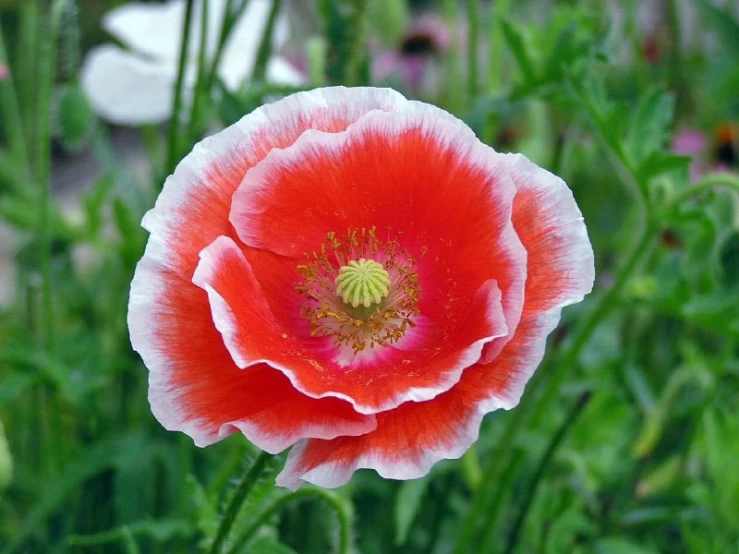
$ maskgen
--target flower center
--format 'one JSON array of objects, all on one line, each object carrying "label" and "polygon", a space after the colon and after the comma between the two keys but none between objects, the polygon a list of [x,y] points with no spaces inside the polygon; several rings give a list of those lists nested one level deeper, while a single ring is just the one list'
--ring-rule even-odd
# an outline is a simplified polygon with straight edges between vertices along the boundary
[{"label": "flower center", "polygon": [[391,283],[390,275],[381,264],[371,259],[360,258],[359,260],[351,260],[348,264],[341,267],[335,280],[336,292],[342,299],[344,303],[349,304],[354,308],[362,307],[369,308],[380,304],[389,294],[389,287]]},{"label": "flower center", "polygon": [[312,336],[331,336],[336,346],[350,346],[355,353],[377,346],[386,346],[400,340],[414,324],[412,318],[419,313],[418,306],[420,289],[415,268],[416,261],[409,253],[400,249],[398,241],[392,238],[389,230],[387,241],[379,240],[374,227],[369,229],[353,229],[340,237],[335,233],[329,233],[319,252],[306,254],[306,263],[297,267],[302,279],[295,288],[305,299],[302,312],[312,326]]}]

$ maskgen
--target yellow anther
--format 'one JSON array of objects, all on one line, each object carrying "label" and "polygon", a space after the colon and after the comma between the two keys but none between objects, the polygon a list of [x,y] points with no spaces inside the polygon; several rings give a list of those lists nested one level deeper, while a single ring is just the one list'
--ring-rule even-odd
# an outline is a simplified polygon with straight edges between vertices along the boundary
[{"label": "yellow anther", "polygon": [[355,308],[362,306],[366,308],[380,303],[388,297],[391,279],[389,274],[381,264],[371,259],[360,258],[359,260],[352,260],[340,268],[338,275],[335,280],[336,292],[341,298],[343,302]]}]

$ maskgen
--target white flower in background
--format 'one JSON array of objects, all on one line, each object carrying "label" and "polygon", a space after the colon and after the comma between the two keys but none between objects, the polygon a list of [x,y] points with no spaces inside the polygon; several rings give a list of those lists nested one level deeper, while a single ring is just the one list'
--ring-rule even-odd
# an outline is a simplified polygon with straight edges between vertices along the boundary
[{"label": "white flower in background", "polygon": [[[107,13],[103,19],[103,27],[129,49],[124,49],[114,44],[105,44],[90,50],[81,71],[81,85],[98,115],[111,122],[126,125],[135,125],[165,122],[171,115],[186,4],[186,0],[172,0],[163,4],[128,3]],[[271,0],[250,0],[242,15],[234,26],[224,49],[217,74],[229,90],[235,90],[251,75],[255,65],[259,45],[265,29],[272,4]],[[191,96],[196,79],[202,12],[201,0],[195,0],[190,38],[188,62],[185,73],[184,92],[186,99]],[[212,60],[217,49],[220,30],[227,2],[223,0],[209,0],[208,7],[206,51],[208,59]],[[267,63],[267,81],[283,85],[299,85],[304,83],[303,75],[282,57],[274,56]],[[279,48],[287,38],[287,22],[281,16],[277,21],[273,35],[275,49]]]}]

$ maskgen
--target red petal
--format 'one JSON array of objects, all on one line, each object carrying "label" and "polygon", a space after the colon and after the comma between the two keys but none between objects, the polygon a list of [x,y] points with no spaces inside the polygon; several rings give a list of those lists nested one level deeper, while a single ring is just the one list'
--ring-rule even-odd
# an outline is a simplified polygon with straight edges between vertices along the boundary
[{"label": "red petal", "polygon": [[[325,340],[307,339],[305,349],[316,351],[310,364],[301,364],[299,359],[278,362],[274,354],[267,359],[289,372],[295,385],[311,396],[335,395],[353,401],[358,411],[366,413],[388,410],[407,400],[422,401],[434,397],[456,383],[463,368],[460,363],[474,363],[469,354],[479,341],[488,342],[502,331],[501,323],[487,329],[463,326],[466,315],[474,311],[470,304],[482,284],[493,278],[502,289],[504,306],[511,304],[520,311],[525,273],[525,254],[511,224],[513,186],[506,172],[506,158],[481,144],[464,124],[420,105],[410,105],[406,112],[389,114],[372,111],[342,134],[306,133],[289,148],[273,152],[248,174],[234,197],[231,218],[242,242],[251,247],[245,252],[259,281],[264,270],[272,282],[281,276],[281,284],[264,287],[270,306],[286,306],[281,312],[286,313],[300,302],[294,289],[300,278],[297,268],[305,253],[320,251],[329,232],[357,228],[391,229],[401,244],[417,257],[425,250],[428,254],[418,262],[421,295],[420,312],[442,330],[447,339],[440,341],[435,354],[424,350],[388,358],[378,356],[378,363],[350,364],[350,372],[338,367]],[[292,272],[283,257],[255,260],[252,253],[266,250],[295,259]],[[263,269],[277,263],[281,270]],[[316,343],[325,349],[322,353],[316,350]]]},{"label": "red petal", "polygon": [[[512,216],[515,229],[528,254],[523,315],[532,315],[558,309],[580,301],[592,290],[594,278],[594,256],[582,215],[569,188],[560,178],[537,166],[520,154],[506,154],[510,174],[517,189]],[[493,361],[511,337],[495,340],[486,346],[481,362],[486,363]],[[515,325],[510,315],[506,311],[509,326]]]},{"label": "red petal", "polygon": [[377,414],[377,430],[358,437],[341,437],[331,440],[305,440],[292,449],[284,470],[276,479],[279,485],[294,489],[306,481],[324,487],[337,487],[346,483],[356,469],[365,468],[375,469],[383,478],[408,479],[424,476],[439,460],[459,458],[478,437],[480,424],[485,414],[500,408],[509,408],[513,400],[505,396],[515,380],[526,380],[543,358],[547,334],[557,325],[558,313],[523,318],[515,336],[505,347],[498,358],[489,365],[477,364],[465,370],[461,380],[454,388],[430,401],[419,403],[406,403],[391,411]]},{"label": "red petal", "polygon": [[[296,94],[261,108],[243,118],[239,123],[200,143],[179,165],[167,182],[154,208],[145,216],[143,224],[151,233],[145,254],[136,271],[131,290],[128,319],[132,345],[139,352],[150,371],[150,399],[155,416],[169,429],[186,431],[200,445],[211,444],[238,425],[257,444],[272,451],[302,437],[334,434],[341,425],[360,433],[370,428],[373,420],[354,413],[350,405],[335,399],[317,401],[299,394],[280,373],[261,365],[241,372],[233,362],[212,322],[207,294],[191,282],[200,251],[219,236],[233,233],[228,217],[232,195],[247,171],[274,149],[287,147],[309,127],[337,133],[370,110],[389,110],[407,101],[393,91],[385,89],[344,89],[339,87]],[[273,431],[281,426],[285,429],[284,437],[273,436]],[[319,429],[322,421],[327,422],[331,428]],[[275,404],[271,408],[263,403],[264,398]]]},{"label": "red petal", "polygon": [[578,301],[591,290],[593,281],[593,255],[581,214],[569,190],[561,180],[518,155],[508,157],[512,176],[518,190],[514,203],[513,222],[528,253],[528,273],[522,319],[511,336],[496,340],[487,347],[490,363],[479,363],[465,370],[459,383],[447,392],[428,402],[406,404],[377,416],[378,424],[376,431],[359,437],[343,437],[328,441],[316,440],[303,441],[291,451],[285,469],[278,478],[278,483],[295,489],[304,481],[331,488],[344,484],[358,468],[372,468],[385,477],[407,479],[422,476],[440,459],[460,457],[477,438],[481,421],[485,414],[500,408],[511,409],[518,403],[526,384],[543,358],[548,334],[557,326],[562,306]]},{"label": "red petal", "polygon": [[484,343],[507,332],[500,303],[500,292],[494,281],[488,281],[476,294],[467,314],[455,333],[426,348],[410,352],[389,348],[379,355],[381,363],[349,368],[342,367],[332,359],[335,355],[333,347],[321,338],[307,339],[293,335],[290,329],[283,328],[271,313],[250,265],[237,245],[228,237],[221,237],[201,253],[201,263],[196,270],[193,281],[208,292],[214,322],[236,364],[243,368],[263,361],[284,372],[300,391],[317,398],[331,396],[348,400],[362,413],[373,413],[388,405],[394,407],[405,401],[420,399],[437,391],[449,381],[456,383],[462,370],[478,361]]}]

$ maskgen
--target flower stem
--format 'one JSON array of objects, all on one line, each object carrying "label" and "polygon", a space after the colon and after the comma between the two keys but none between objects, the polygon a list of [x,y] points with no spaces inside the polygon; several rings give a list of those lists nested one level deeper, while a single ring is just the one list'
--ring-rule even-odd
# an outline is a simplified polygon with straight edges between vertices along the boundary
[{"label": "flower stem", "polygon": [[272,50],[274,31],[282,4],[282,0],[273,0],[272,4],[259,46],[254,68],[251,77],[251,81],[261,83],[266,81],[267,67]]},{"label": "flower stem", "polygon": [[194,0],[187,0],[186,8],[182,31],[181,35],[182,39],[180,47],[178,71],[175,87],[173,109],[168,131],[168,143],[166,173],[172,173],[177,163],[178,153],[178,141],[183,100],[183,92],[187,61],[189,53],[190,31],[194,8]]},{"label": "flower stem", "polygon": [[311,487],[302,489],[279,498],[263,511],[247,529],[241,534],[227,554],[236,554],[256,532],[284,507],[291,502],[309,498],[315,498],[323,500],[333,508],[338,518],[340,527],[339,546],[339,554],[348,554],[350,542],[350,509],[345,501],[335,494],[321,489]]},{"label": "flower stem", "polygon": [[[0,84],[0,110],[3,116],[4,130],[14,159],[21,167],[24,178],[28,179],[30,166],[22,122],[21,112],[15,87],[15,77],[10,69],[7,75]],[[2,27],[0,25],[0,63],[10,67],[10,62],[7,55]]]},{"label": "flower stem", "polygon": [[55,349],[55,328],[53,306],[51,235],[51,186],[50,182],[52,100],[56,73],[57,43],[62,15],[67,8],[67,0],[57,0],[52,6],[49,17],[47,32],[43,33],[39,59],[39,80],[37,105],[40,116],[37,122],[35,139],[37,139],[38,157],[35,161],[39,189],[38,242],[39,262],[42,280],[41,297],[43,327],[42,332],[42,343],[47,353],[52,353]]},{"label": "flower stem", "polygon": [[702,178],[689,188],[681,192],[678,196],[674,198],[671,204],[673,208],[693,197],[698,196],[711,189],[721,186],[725,186],[733,189],[739,193],[739,176],[728,173],[712,173]]},{"label": "flower stem", "polygon": [[539,485],[556,452],[566,436],[588,403],[591,398],[591,392],[587,391],[580,396],[563,423],[550,441],[539,463],[532,479],[526,491],[523,496],[524,500],[518,516],[514,523],[508,539],[505,553],[510,554],[514,552],[529,511],[535,497]]},{"label": "flower stem", "polygon": [[480,25],[480,4],[479,0],[467,0],[469,33],[468,31],[467,72],[468,98],[473,100],[476,96],[478,91],[478,65]]},{"label": "flower stem", "polygon": [[220,554],[224,542],[228,536],[239,512],[250,492],[258,480],[263,474],[272,456],[265,452],[260,452],[249,469],[244,474],[225,511],[219,525],[215,539],[210,550],[210,554]]}]

